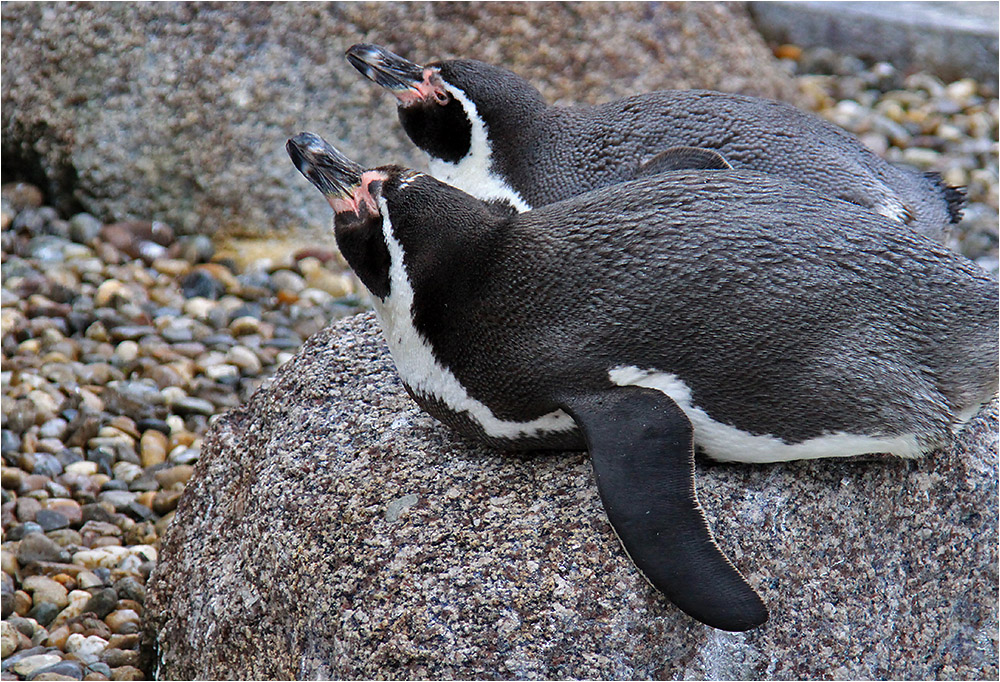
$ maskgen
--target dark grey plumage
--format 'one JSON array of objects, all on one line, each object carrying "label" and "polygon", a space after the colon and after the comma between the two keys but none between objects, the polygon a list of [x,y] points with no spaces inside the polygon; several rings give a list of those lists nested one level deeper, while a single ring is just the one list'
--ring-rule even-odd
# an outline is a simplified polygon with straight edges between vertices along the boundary
[{"label": "dark grey plumage", "polygon": [[526,419],[554,408],[559,387],[585,381],[595,389],[604,385],[611,364],[656,367],[677,374],[692,388],[694,402],[716,419],[751,434],[771,434],[793,443],[837,431],[884,436],[918,432],[928,446],[945,444],[956,416],[992,396],[997,386],[997,284],[970,261],[897,224],[800,187],[752,173],[702,171],[655,177],[606,188],[502,220],[425,175],[397,197],[384,188],[394,225],[406,254],[422,254],[444,242],[451,257],[416,257],[408,270],[415,290],[416,326],[431,338],[441,359],[470,391],[506,419]]},{"label": "dark grey plumage", "polygon": [[[507,214],[429,176],[392,166],[362,172],[319,138],[304,133],[288,142],[292,162],[327,196],[335,211],[335,235],[347,260],[371,292],[403,383],[421,406],[440,420],[488,444],[505,448],[588,447],[603,505],[623,545],[644,576],[684,611],[715,628],[746,631],[768,619],[763,602],[715,544],[695,493],[693,447],[698,442],[714,457],[761,462],[760,448],[807,456],[859,454],[884,447],[910,457],[948,441],[959,414],[974,409],[996,392],[998,368],[998,285],[971,262],[911,230],[847,202],[828,199],[805,187],[748,171],[708,170],[663,173],[597,190],[520,214]],[[634,380],[643,372],[656,376],[658,385]]]},{"label": "dark grey plumage", "polygon": [[[472,122],[460,102],[431,97],[435,80],[444,92],[459,90],[472,101],[488,133],[490,171],[534,207],[636,177],[641,166],[668,147],[687,146],[716,150],[737,169],[750,169],[805,184],[821,193],[855,203],[897,220],[942,242],[951,224],[960,221],[964,197],[963,189],[946,186],[938,175],[892,165],[871,152],[855,137],[829,123],[786,104],[758,98],[701,90],[657,92],[630,97],[599,106],[563,108],[548,106],[535,88],[511,71],[477,61],[455,59],[428,64],[420,93],[414,91],[400,103],[399,117],[411,139],[433,158],[446,163],[432,169],[436,175],[481,198],[492,195],[493,188],[449,165],[485,151],[470,148]],[[404,72],[410,76],[421,68],[375,45],[356,45],[348,51],[348,59],[368,77],[379,82],[381,72]],[[396,78],[394,92],[402,98],[401,79]]]}]

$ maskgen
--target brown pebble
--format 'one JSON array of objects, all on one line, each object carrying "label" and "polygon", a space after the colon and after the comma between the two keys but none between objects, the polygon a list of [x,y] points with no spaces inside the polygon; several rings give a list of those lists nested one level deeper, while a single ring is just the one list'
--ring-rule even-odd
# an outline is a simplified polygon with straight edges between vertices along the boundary
[{"label": "brown pebble", "polygon": [[137,649],[141,641],[141,634],[137,633],[131,633],[129,634],[112,634],[108,641],[108,648],[127,649]]},{"label": "brown pebble", "polygon": [[37,514],[42,508],[42,504],[36,499],[28,497],[19,497],[16,502],[16,514],[19,521],[23,523],[35,520]]},{"label": "brown pebble", "polygon": [[22,590],[17,590],[14,594],[14,610],[18,615],[25,616],[30,612],[33,604],[32,597],[26,592]]},{"label": "brown pebble", "polygon": [[63,650],[65,646],[66,641],[71,633],[70,628],[65,625],[63,625],[56,628],[50,632],[48,637],[44,642],[46,646],[51,646]]},{"label": "brown pebble", "polygon": [[21,469],[4,467],[2,473],[0,476],[0,484],[5,489],[17,489],[20,487],[22,479],[27,475]]},{"label": "brown pebble", "polygon": [[84,682],[106,682],[110,679],[101,673],[97,672],[91,672],[83,677]]},{"label": "brown pebble", "polygon": [[234,294],[238,294],[241,288],[240,282],[226,266],[216,263],[204,263],[194,266],[193,271],[200,270],[206,272],[225,286],[228,293]]},{"label": "brown pebble", "polygon": [[103,536],[95,539],[89,543],[84,543],[85,546],[95,549],[100,547],[113,546],[122,546],[121,538],[115,537]]},{"label": "brown pebble", "polygon": [[109,648],[100,654],[100,659],[112,668],[117,668],[123,666],[134,666],[138,664],[139,656],[139,652],[132,650],[113,649]]},{"label": "brown pebble", "polygon": [[140,437],[140,433],[133,419],[123,415],[117,415],[109,421],[108,425],[113,427],[126,434],[136,439]]},{"label": "brown pebble", "polygon": [[296,293],[283,289],[276,292],[276,298],[279,303],[287,305],[296,303],[300,300],[298,295]]},{"label": "brown pebble", "polygon": [[72,527],[82,522],[82,514],[81,505],[76,501],[72,499],[62,498],[57,498],[46,501],[43,507],[59,513],[66,517]]},{"label": "brown pebble", "polygon": [[141,616],[144,609],[142,604],[132,599],[123,598],[119,600],[116,607],[121,610],[129,610],[133,611]]},{"label": "brown pebble", "polygon": [[149,429],[142,434],[139,445],[140,455],[140,464],[145,468],[157,465],[166,461],[169,444],[169,440],[166,435],[155,429]]},{"label": "brown pebble", "polygon": [[162,537],[170,523],[173,520],[176,510],[166,514],[154,524],[158,535]]},{"label": "brown pebble", "polygon": [[180,445],[188,447],[197,439],[197,435],[187,430],[172,433],[169,440],[170,446],[169,445],[170,450]]},{"label": "brown pebble", "polygon": [[21,479],[21,483],[18,489],[18,495],[25,495],[31,492],[43,490],[50,481],[48,477],[38,474],[30,474],[25,476]]},{"label": "brown pebble", "polygon": [[47,672],[41,672],[33,675],[30,679],[39,682],[71,681],[75,682],[78,678],[57,673]]},{"label": "brown pebble", "polygon": [[3,196],[9,202],[10,206],[15,212],[19,212],[29,208],[38,208],[42,206],[44,200],[44,196],[40,189],[33,185],[23,182],[3,184]]},{"label": "brown pebble", "polygon": [[[133,665],[125,665],[113,668],[112,671],[111,680],[142,680],[146,679],[143,672]],[[136,663],[138,660],[136,657]]]},{"label": "brown pebble", "polygon": [[780,59],[785,59],[798,60],[802,54],[802,48],[796,45],[790,44],[783,44],[774,49],[774,55]]},{"label": "brown pebble", "polygon": [[120,632],[122,626],[129,623],[136,624],[140,624],[140,617],[138,613],[131,609],[119,608],[105,616],[104,620],[112,632],[116,633]]},{"label": "brown pebble", "polygon": [[72,576],[62,572],[52,576],[52,579],[60,584],[69,591],[77,589],[78,585],[76,579]]},{"label": "brown pebble", "polygon": [[161,516],[175,509],[182,492],[177,490],[163,490],[156,493],[152,501],[152,507],[153,511]]},{"label": "brown pebble", "polygon": [[190,479],[194,472],[194,467],[191,465],[176,465],[176,466],[158,471],[153,475],[162,488],[168,489],[177,484],[181,484],[185,483]]}]

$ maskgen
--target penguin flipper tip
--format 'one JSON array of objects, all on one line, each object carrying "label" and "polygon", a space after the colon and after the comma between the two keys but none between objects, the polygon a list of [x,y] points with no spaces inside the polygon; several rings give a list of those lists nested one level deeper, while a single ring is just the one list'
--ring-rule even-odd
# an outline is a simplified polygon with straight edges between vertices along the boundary
[{"label": "penguin flipper tip", "polygon": [[763,601],[717,546],[695,492],[692,428],[685,414],[668,396],[651,389],[628,386],[568,398],[561,402],[583,431],[591,457],[600,495],[611,524],[629,557],[648,581],[691,617],[718,629],[742,632],[762,625],[769,616]]}]

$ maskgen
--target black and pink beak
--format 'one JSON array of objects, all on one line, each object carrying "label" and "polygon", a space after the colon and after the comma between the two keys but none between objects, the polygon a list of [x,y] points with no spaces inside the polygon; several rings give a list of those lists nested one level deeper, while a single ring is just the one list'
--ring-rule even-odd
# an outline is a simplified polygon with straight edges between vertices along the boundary
[{"label": "black and pink beak", "polygon": [[418,65],[403,58],[378,45],[368,44],[355,44],[346,53],[347,60],[367,78],[394,94],[404,106],[418,102],[436,99],[441,102],[447,99],[443,86],[435,69]]},{"label": "black and pink beak", "polygon": [[361,183],[361,176],[364,170],[360,165],[352,161],[319,136],[311,133],[303,132],[288,140],[286,149],[296,167],[328,200],[350,196]]},{"label": "black and pink beak", "polygon": [[288,140],[285,147],[296,168],[323,194],[336,213],[350,213],[361,216],[364,211],[370,215],[378,215],[377,203],[370,186],[373,181],[384,181],[387,177],[385,172],[378,170],[367,170],[348,158],[318,135],[303,132]]}]

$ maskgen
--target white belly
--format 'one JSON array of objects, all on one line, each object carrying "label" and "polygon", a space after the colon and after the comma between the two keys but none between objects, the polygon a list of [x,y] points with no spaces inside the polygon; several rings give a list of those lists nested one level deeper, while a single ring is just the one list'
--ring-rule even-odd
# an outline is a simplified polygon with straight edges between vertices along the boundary
[{"label": "white belly", "polygon": [[374,298],[374,306],[395,364],[402,380],[417,395],[443,403],[453,412],[463,413],[480,425],[487,436],[515,440],[571,431],[576,428],[574,421],[567,413],[557,410],[529,421],[522,422],[505,420],[497,417],[488,406],[471,396],[453,373],[435,358],[430,344],[414,326],[412,312],[414,293],[404,268],[402,249],[393,234],[384,199],[380,199],[383,222],[383,232],[390,255],[390,293],[384,301]]},{"label": "white belly", "polygon": [[787,443],[776,436],[751,434],[713,419],[702,409],[692,402],[692,392],[684,382],[674,375],[654,370],[643,370],[636,367],[618,367],[609,371],[610,381],[621,386],[638,386],[658,390],[672,399],[684,412],[692,424],[695,444],[715,460],[763,463],[833,457],[845,457],[875,453],[888,453],[909,458],[920,456],[923,452],[915,435],[909,434],[890,437],[878,437],[840,432],[827,434],[797,443]]}]

